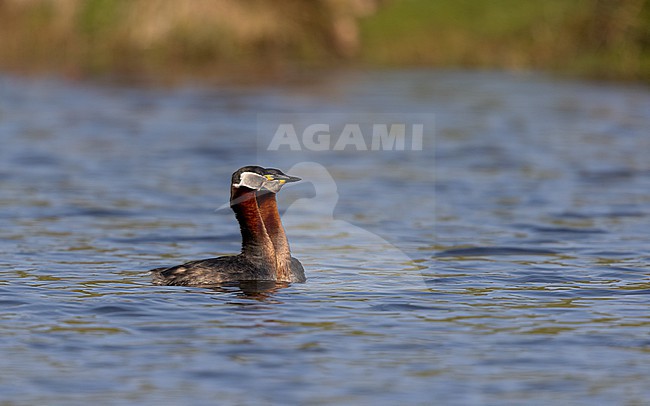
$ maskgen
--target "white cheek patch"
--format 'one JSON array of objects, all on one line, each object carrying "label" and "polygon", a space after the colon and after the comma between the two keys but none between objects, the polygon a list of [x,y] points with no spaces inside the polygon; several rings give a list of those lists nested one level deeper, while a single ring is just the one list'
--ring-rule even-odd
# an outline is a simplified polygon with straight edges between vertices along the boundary
[{"label": "white cheek patch", "polygon": [[243,187],[249,188],[255,190],[259,190],[267,179],[261,175],[255,173],[249,172],[243,172],[240,177],[240,183],[236,184],[231,185],[236,188]]},{"label": "white cheek patch", "polygon": [[266,181],[263,186],[266,190],[268,190],[273,193],[278,193],[281,189],[284,183],[276,180],[272,181]]}]

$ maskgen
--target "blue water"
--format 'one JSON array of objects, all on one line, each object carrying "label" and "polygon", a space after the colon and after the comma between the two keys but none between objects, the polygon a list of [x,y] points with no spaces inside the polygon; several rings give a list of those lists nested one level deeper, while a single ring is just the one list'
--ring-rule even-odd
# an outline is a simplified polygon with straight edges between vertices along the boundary
[{"label": "blue water", "polygon": [[[169,87],[81,83],[52,78],[0,77],[0,401],[9,405],[162,404],[387,404],[645,404],[650,397],[650,89],[642,86],[583,82],[526,74],[399,71],[395,72],[337,72],[299,81],[250,86],[190,84]],[[293,253],[304,264],[309,282],[286,287],[255,284],[214,289],[152,286],[147,269],[239,251],[238,224],[227,207],[230,173],[247,163],[274,166],[305,179],[278,195]],[[356,149],[312,151],[301,142],[299,150],[268,151],[274,125],[282,120],[331,123],[334,132],[363,118],[424,124],[422,149],[363,151]],[[361,126],[368,141],[368,126]]]}]

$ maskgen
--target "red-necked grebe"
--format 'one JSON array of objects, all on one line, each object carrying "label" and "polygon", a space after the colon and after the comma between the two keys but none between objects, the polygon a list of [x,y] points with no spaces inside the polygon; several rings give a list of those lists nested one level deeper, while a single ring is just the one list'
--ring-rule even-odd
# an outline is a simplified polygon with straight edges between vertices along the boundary
[{"label": "red-necked grebe", "polygon": [[[262,281],[305,282],[304,272],[301,265],[299,273],[296,269],[296,276],[287,273],[285,268],[278,270],[276,254],[273,242],[268,233],[257,202],[256,193],[266,185],[272,190],[278,191],[284,183],[300,180],[299,178],[291,177],[277,170],[270,171],[258,166],[247,166],[239,169],[232,175],[230,205],[239,223],[242,236],[242,249],[240,254],[194,261],[168,268],[158,268],[151,271],[154,283],[162,285],[205,286],[240,281]],[[279,227],[284,233],[278,214],[276,223],[274,218],[270,226],[275,236]],[[288,252],[288,243],[286,243],[286,252]],[[277,204],[274,209],[277,213]]]},{"label": "red-necked grebe", "polygon": [[271,168],[265,168],[265,176],[268,180],[256,194],[259,210],[269,236],[274,246],[276,257],[276,267],[279,279],[295,282],[306,282],[303,266],[298,259],[291,257],[290,248],[280,217],[277,205],[276,195],[285,183],[299,181],[300,178],[289,176],[277,169]]}]

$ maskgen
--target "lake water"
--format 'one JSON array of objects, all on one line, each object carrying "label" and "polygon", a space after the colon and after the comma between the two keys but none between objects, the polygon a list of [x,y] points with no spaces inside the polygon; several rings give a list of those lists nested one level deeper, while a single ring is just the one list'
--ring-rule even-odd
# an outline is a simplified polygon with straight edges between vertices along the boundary
[{"label": "lake water", "polygon": [[[338,72],[293,82],[248,86],[187,85],[174,87],[140,87],[0,76],[0,401],[3,405],[260,404],[476,405],[489,404],[647,404],[650,394],[650,91],[644,86],[582,82],[526,74],[402,71],[398,72]],[[293,253],[304,264],[309,282],[286,287],[248,284],[217,289],[151,286],[147,269],[239,251],[240,237],[234,217],[227,207],[230,174],[240,166],[259,163],[305,178],[278,195]],[[306,147],[298,130],[299,150],[269,150],[273,129],[281,122],[310,123],[332,124],[332,144],[321,151]],[[368,124],[383,117],[393,123],[423,124],[422,148],[372,150]],[[369,152],[355,145],[334,149],[341,126],[358,122],[372,116],[362,128]]]}]

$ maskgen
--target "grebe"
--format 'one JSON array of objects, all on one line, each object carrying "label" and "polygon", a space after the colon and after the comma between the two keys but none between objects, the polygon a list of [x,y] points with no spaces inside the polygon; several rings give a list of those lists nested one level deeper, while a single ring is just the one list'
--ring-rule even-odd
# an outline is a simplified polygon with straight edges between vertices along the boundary
[{"label": "grebe", "polygon": [[277,169],[273,168],[265,168],[265,176],[268,180],[256,194],[259,210],[269,236],[274,246],[276,258],[276,268],[279,280],[284,280],[294,282],[305,282],[306,278],[304,273],[304,269],[300,261],[295,258],[291,257],[290,248],[280,217],[277,205],[276,195],[281,189],[284,184],[301,180],[300,178],[289,176]]},{"label": "grebe", "polygon": [[[239,223],[242,236],[242,249],[240,254],[194,261],[168,268],[159,268],[151,270],[154,284],[165,285],[199,286],[216,285],[226,282],[247,281],[273,281],[292,282],[304,281],[304,270],[301,279],[288,277],[286,271],[278,272],[276,255],[273,243],[267,231],[257,203],[256,193],[267,184],[271,190],[279,190],[286,181],[298,181],[299,178],[290,177],[277,170],[267,173],[266,169],[258,166],[247,166],[239,169],[232,175],[230,205]],[[271,228],[277,229],[275,222]],[[284,233],[280,222],[280,230]]]}]

